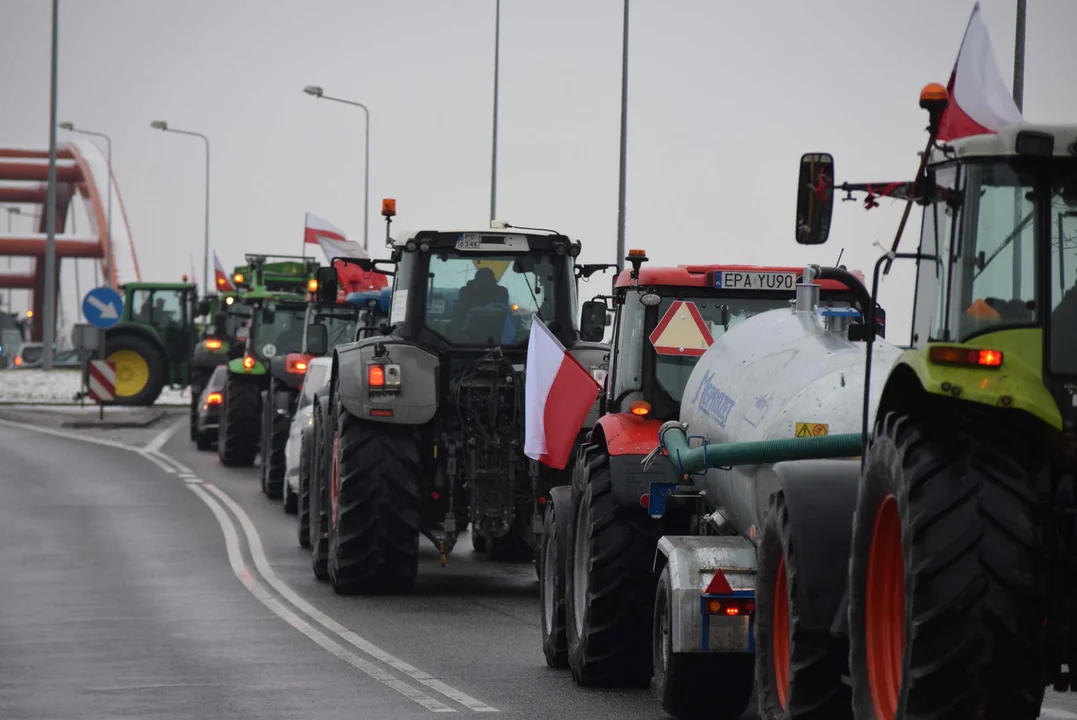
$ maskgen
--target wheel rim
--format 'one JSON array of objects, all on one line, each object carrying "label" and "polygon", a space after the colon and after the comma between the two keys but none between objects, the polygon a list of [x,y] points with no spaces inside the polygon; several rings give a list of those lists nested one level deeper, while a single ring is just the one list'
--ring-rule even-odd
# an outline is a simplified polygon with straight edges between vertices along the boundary
[{"label": "wheel rim", "polygon": [[904,645],[904,572],[900,522],[896,499],[889,494],[880,506],[875,517],[868,560],[865,625],[868,674],[875,714],[879,720],[889,720],[896,716],[900,691]]},{"label": "wheel rim", "polygon": [[660,603],[657,612],[659,619],[659,661],[658,669],[660,670],[662,679],[668,677],[668,672],[671,649],[671,615],[665,595],[661,595]]},{"label": "wheel rim", "polygon": [[543,556],[543,615],[546,629],[548,633],[553,634],[555,625],[554,618],[556,571],[556,538],[553,524],[551,523],[548,536],[544,539],[546,547]]},{"label": "wheel rim", "polygon": [[577,515],[574,549],[573,578],[574,622],[578,638],[583,636],[584,615],[587,602],[588,590],[587,584],[589,579],[588,567],[591,554],[591,546],[590,529],[585,523],[587,511],[587,506],[582,497]]},{"label": "wheel rim", "polygon": [[782,556],[777,569],[774,584],[773,602],[772,637],[772,649],[775,681],[779,703],[784,710],[787,706],[787,697],[790,671],[789,673],[790,651],[789,606],[784,558]]},{"label": "wheel rim", "polygon": [[130,397],[138,394],[148,385],[150,376],[149,365],[143,356],[134,350],[116,350],[108,356],[107,360],[115,364],[116,370],[115,392],[118,397]]},{"label": "wheel rim", "polygon": [[330,523],[335,529],[339,490],[339,443],[340,445],[339,433],[334,433],[333,437],[331,466],[330,509]]}]

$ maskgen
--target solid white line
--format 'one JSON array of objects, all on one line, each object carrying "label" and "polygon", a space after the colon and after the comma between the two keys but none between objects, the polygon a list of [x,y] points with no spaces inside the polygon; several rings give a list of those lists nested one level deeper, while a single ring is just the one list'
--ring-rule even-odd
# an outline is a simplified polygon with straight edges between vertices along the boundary
[{"label": "solid white line", "polygon": [[456,712],[456,710],[423,693],[379,667],[363,659],[313,627],[277,600],[253,578],[243,560],[238,537],[234,525],[223,508],[200,487],[189,484],[190,489],[207,505],[218,521],[224,534],[227,554],[234,573],[247,589],[272,612],[326,650],[376,680],[392,688],[411,700],[434,712]]},{"label": "solid white line", "polygon": [[238,520],[245,534],[256,568],[271,587],[303,613],[365,653],[404,673],[445,696],[476,712],[498,712],[498,710],[454,688],[390,654],[329,617],[304,599],[277,577],[266,557],[258,532],[247,514],[234,500],[218,487],[207,482],[204,487],[219,498],[233,513]]},{"label": "solid white line", "polygon": [[137,448],[119,442],[87,436],[75,433],[58,430],[0,419],[0,425],[3,425],[15,428],[54,436],[59,438],[80,440],[88,443],[130,451],[138,452]]},{"label": "solid white line", "polygon": [[139,450],[136,448],[126,447],[126,449],[133,451],[137,454],[151,461],[162,470],[170,474],[175,474],[176,470],[172,466],[167,464],[155,454],[149,453],[143,450]]},{"label": "solid white line", "polygon": [[189,418],[185,416],[178,419],[171,425],[160,432],[143,448],[146,452],[155,453],[185,424],[189,422]]}]

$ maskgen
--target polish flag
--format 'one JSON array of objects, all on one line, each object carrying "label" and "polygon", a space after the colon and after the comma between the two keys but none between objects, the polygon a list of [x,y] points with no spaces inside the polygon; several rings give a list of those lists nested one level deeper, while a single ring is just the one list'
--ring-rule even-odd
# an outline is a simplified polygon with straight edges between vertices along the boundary
[{"label": "polish flag", "polygon": [[214,267],[215,279],[218,291],[225,292],[236,290],[231,282],[228,274],[224,269],[214,249],[213,255],[214,257]]},{"label": "polish flag", "polygon": [[369,258],[369,254],[357,242],[347,240],[345,234],[326,220],[310,213],[306,213],[305,220],[304,243],[319,245],[327,261],[337,269],[339,286],[344,293],[378,290],[388,285],[388,277],[380,273],[363,271],[358,265],[341,262],[333,262],[334,258],[346,257],[362,259]]},{"label": "polish flag", "polygon": [[976,1],[947,88],[950,101],[940,120],[939,140],[948,141],[976,135],[997,133],[1002,128],[1024,122],[1022,115],[1005,84],[997,64],[987,28],[981,14],[980,3]]},{"label": "polish flag", "polygon": [[539,318],[534,317],[531,326],[525,372],[525,455],[554,469],[564,469],[570,458],[576,437],[596,399],[600,388],[592,376],[564,347]]},{"label": "polish flag", "polygon": [[189,254],[190,268],[190,272],[191,284],[198,286],[197,275],[195,269],[195,265],[193,255],[193,253]]}]

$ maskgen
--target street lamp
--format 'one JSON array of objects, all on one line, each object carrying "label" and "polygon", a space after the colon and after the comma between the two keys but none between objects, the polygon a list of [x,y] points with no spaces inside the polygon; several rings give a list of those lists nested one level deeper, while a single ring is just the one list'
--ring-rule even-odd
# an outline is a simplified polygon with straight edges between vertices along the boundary
[{"label": "street lamp", "polygon": [[108,248],[111,248],[111,224],[112,202],[112,162],[111,139],[109,135],[99,132],[80,129],[76,129],[72,122],[64,122],[59,124],[59,128],[72,132],[92,136],[104,138],[107,146],[107,163],[108,167],[107,192],[107,205],[106,230],[105,237],[108,244]]},{"label": "street lamp", "polygon": [[495,15],[495,43],[494,66],[493,107],[492,136],[491,181],[490,214],[490,222],[495,221],[496,205],[497,158],[498,110],[499,68],[500,15],[500,0],[496,0]]},{"label": "street lamp", "polygon": [[626,166],[627,122],[628,70],[629,18],[629,0],[624,0],[623,17],[622,63],[620,123],[619,177],[617,235],[617,253],[616,262],[619,272],[624,269],[625,245]]},{"label": "street lamp", "polygon": [[370,156],[369,148],[370,132],[370,114],[368,108],[362,103],[324,95],[323,87],[309,85],[304,88],[304,93],[314,97],[338,102],[358,107],[363,110],[365,117],[365,146],[364,153],[365,159],[364,182],[364,210],[363,243],[364,250],[369,252],[368,239],[369,217],[369,178]]},{"label": "street lamp", "polygon": [[183,130],[169,127],[166,121],[156,120],[150,123],[151,128],[174,133],[199,137],[205,142],[206,154],[206,178],[205,227],[204,250],[204,266],[203,275],[205,286],[203,293],[208,292],[208,266],[210,230],[210,142],[206,135],[196,132]]}]

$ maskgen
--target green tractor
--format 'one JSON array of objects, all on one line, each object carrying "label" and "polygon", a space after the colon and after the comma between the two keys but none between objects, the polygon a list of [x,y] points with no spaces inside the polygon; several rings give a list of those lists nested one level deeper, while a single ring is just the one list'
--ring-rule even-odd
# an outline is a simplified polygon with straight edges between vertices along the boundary
[{"label": "green tractor", "polygon": [[199,303],[196,286],[188,283],[129,283],[121,287],[125,299],[119,322],[106,331],[105,359],[116,365],[115,405],[149,406],[155,402],[165,386],[184,387],[189,381],[191,354],[199,333],[195,318],[205,314],[209,308],[205,302]]},{"label": "green tractor", "polygon": [[[244,343],[242,355],[228,359],[229,374],[225,389],[218,438],[218,457],[225,466],[251,466],[261,447],[264,397],[271,384],[271,360],[277,356],[286,360],[285,374],[302,376],[297,359],[288,367],[286,357],[301,350],[304,337],[308,282],[312,279],[319,265],[315,259],[289,256],[246,255],[247,266],[238,269],[233,278],[242,299],[230,305],[237,321],[236,337]],[[263,457],[263,466],[270,464]],[[266,262],[271,256],[276,261]]]},{"label": "green tractor", "polygon": [[[1021,124],[943,144],[936,141],[940,116],[949,101],[942,85],[927,86],[920,104],[931,113],[930,138],[909,196],[924,207],[919,252],[897,253],[897,241],[876,267],[872,293],[876,295],[881,265],[906,257],[918,263],[911,344],[890,369],[866,446],[853,519],[849,566],[833,576],[848,579],[846,596],[853,717],[1037,718],[1047,686],[1063,692],[1077,689],[1077,493],[1077,241],[1077,126]],[[833,158],[815,153],[803,160],[797,216],[798,242],[811,245],[826,242],[833,203]],[[789,691],[820,698],[819,674],[799,673],[794,635]],[[833,543],[820,552],[835,554]]]}]

